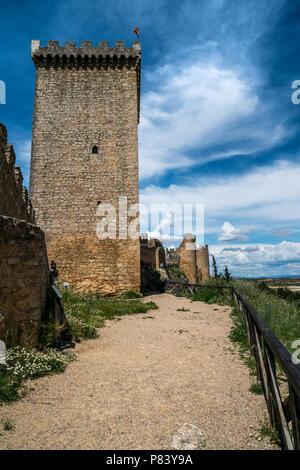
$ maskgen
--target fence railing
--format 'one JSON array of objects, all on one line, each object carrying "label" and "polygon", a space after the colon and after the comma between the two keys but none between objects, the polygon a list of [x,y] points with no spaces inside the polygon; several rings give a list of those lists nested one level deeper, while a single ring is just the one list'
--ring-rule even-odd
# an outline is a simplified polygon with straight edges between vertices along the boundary
[{"label": "fence railing", "polygon": [[[251,354],[255,357],[256,365],[257,379],[261,382],[268,411],[272,425],[276,429],[284,449],[291,450],[300,450],[300,364],[295,364],[292,359],[292,355],[267,326],[264,320],[246,298],[241,295],[234,287],[230,287],[233,300],[241,317],[245,322],[247,330],[249,346]],[[190,294],[202,288],[200,285],[182,283],[171,281],[166,281],[166,288],[172,290],[173,293],[179,292],[185,287]],[[286,397],[283,401],[278,381],[278,368],[280,368],[280,375],[285,374],[285,393]],[[230,288],[227,286],[215,286],[219,289]]]}]

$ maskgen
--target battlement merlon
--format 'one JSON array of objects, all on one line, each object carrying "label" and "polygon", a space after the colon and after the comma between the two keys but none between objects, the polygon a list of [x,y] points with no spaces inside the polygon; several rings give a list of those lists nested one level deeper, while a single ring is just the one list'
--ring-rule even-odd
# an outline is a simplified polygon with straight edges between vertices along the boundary
[{"label": "battlement merlon", "polygon": [[66,41],[65,46],[60,46],[58,41],[48,41],[48,46],[44,47],[40,46],[40,40],[31,40],[31,56],[36,68],[50,68],[50,67],[66,69],[79,68],[90,68],[94,69],[107,68],[135,68],[137,75],[138,118],[139,123],[140,105],[140,81],[141,59],[141,42],[133,42],[131,47],[125,47],[125,41],[115,41],[115,47],[109,47],[107,41],[99,41],[98,47],[93,47],[92,41],[82,41],[80,47],[76,47],[75,41]]},{"label": "battlement merlon", "polygon": [[[112,59],[111,65],[114,65],[113,60],[117,58],[119,64],[121,58],[126,59],[131,59],[132,65],[139,61],[141,57],[141,42],[133,42],[132,47],[125,47],[125,43],[122,41],[115,41],[115,47],[109,47],[107,41],[100,41],[98,47],[93,47],[92,41],[82,41],[80,47],[76,47],[75,41],[66,41],[65,46],[60,46],[58,41],[48,41],[48,46],[44,47],[40,46],[40,40],[31,40],[31,56],[36,66],[44,65],[40,59],[41,58],[47,59],[54,58],[62,58],[69,59],[74,58],[74,61],[77,62],[77,58],[81,57],[81,65],[85,65],[82,59],[86,58],[91,59],[94,57],[96,59],[102,58],[104,60],[107,58]],[[69,61],[64,65],[70,65]]]}]

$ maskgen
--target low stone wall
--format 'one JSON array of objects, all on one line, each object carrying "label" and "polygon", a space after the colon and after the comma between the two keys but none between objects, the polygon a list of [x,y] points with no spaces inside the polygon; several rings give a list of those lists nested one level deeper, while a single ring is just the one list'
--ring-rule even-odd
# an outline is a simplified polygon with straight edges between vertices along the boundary
[{"label": "low stone wall", "polygon": [[37,344],[38,334],[41,316],[44,312],[49,278],[49,271],[43,231],[35,225],[13,218],[0,215],[0,222],[0,338],[8,345],[21,344],[30,346]]}]

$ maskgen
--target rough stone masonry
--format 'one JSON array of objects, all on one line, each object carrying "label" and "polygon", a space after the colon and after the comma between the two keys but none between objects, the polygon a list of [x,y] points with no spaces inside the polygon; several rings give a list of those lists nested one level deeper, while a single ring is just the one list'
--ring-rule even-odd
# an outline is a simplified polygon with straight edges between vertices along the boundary
[{"label": "rough stone masonry", "polygon": [[31,203],[28,199],[26,187],[22,186],[23,177],[20,168],[15,165],[16,156],[12,145],[7,142],[7,132],[5,126],[0,123],[0,338],[9,346],[16,344],[23,344],[27,346],[35,345],[38,341],[38,334],[41,317],[46,307],[46,297],[49,278],[48,262],[43,231],[35,225],[34,213]]},{"label": "rough stone masonry", "polygon": [[30,188],[30,196],[36,215],[36,222],[45,232],[49,261],[55,260],[61,278],[78,288],[98,291],[103,295],[115,295],[126,290],[140,290],[140,252],[139,239],[120,239],[118,231],[116,240],[100,240],[95,233],[99,218],[96,213],[99,204],[108,203],[115,207],[118,221],[118,205],[120,196],[127,196],[128,206],[138,203],[138,133],[140,89],[140,70],[141,48],[139,42],[134,42],[132,47],[125,47],[124,42],[116,42],[115,47],[108,47],[107,42],[100,42],[98,47],[93,47],[90,41],[83,41],[80,47],[76,47],[74,42],[68,42],[62,47],[55,41],[49,41],[48,47],[40,47],[40,41],[32,41],[31,51],[36,70]]}]

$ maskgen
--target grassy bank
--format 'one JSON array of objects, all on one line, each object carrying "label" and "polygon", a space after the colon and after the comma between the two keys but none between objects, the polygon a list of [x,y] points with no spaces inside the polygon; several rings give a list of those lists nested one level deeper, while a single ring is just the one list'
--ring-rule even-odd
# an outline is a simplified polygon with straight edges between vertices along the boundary
[{"label": "grassy bank", "polygon": [[272,331],[287,348],[291,351],[292,342],[300,338],[300,304],[298,299],[292,295],[288,295],[285,299],[281,293],[273,289],[267,289],[263,283],[241,280],[234,280],[234,286],[256,309],[266,322],[269,327]]}]

